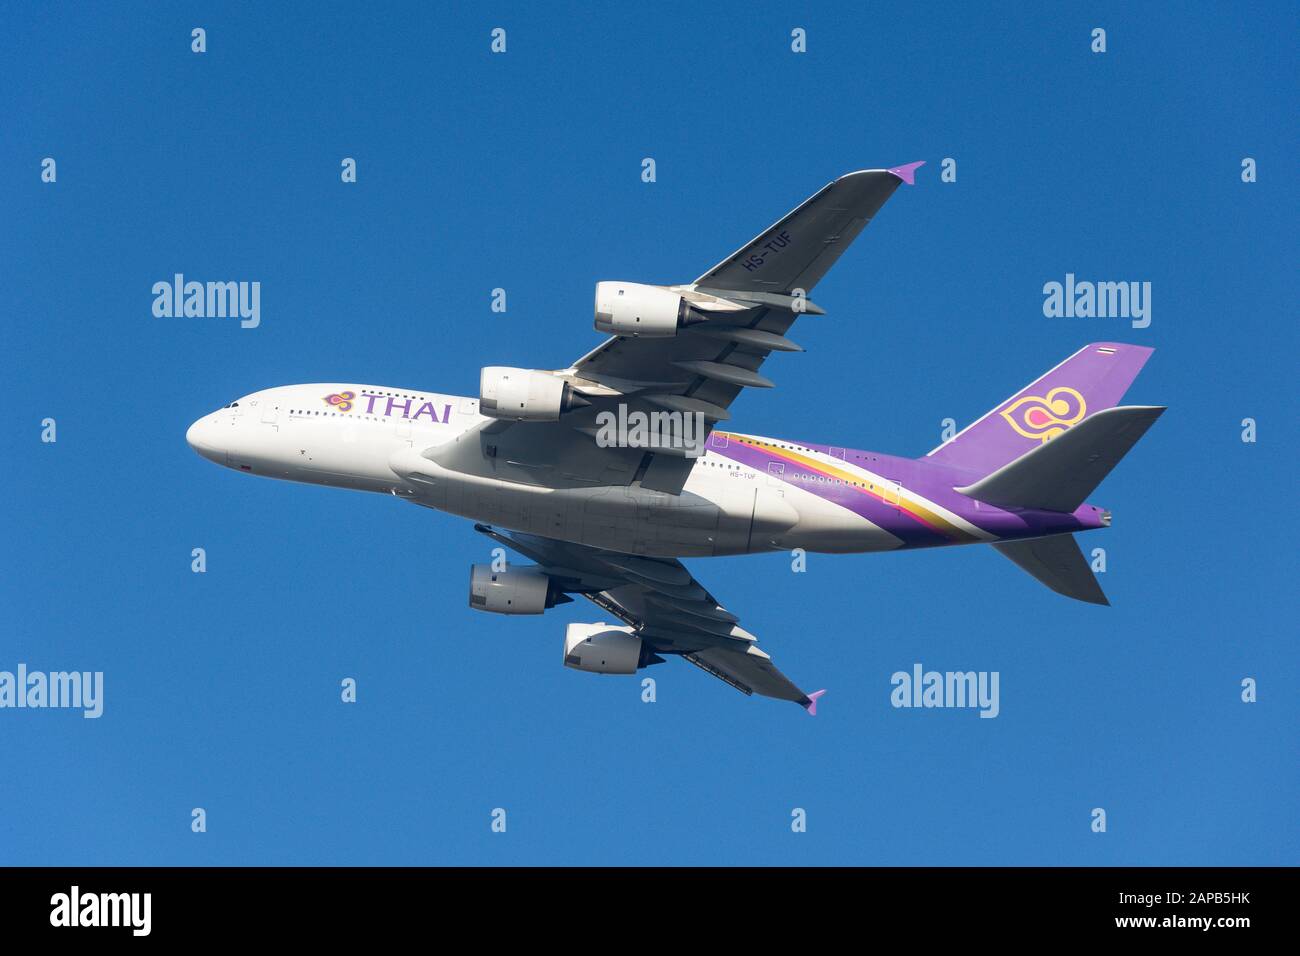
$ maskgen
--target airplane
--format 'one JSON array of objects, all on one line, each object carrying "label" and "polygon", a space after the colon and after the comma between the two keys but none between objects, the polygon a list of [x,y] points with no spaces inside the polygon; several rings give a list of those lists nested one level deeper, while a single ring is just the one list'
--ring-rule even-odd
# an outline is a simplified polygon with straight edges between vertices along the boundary
[{"label": "airplane", "polygon": [[731,404],[744,389],[773,387],[758,370],[771,353],[803,351],[787,334],[801,314],[825,314],[806,296],[903,182],[912,186],[919,163],[850,173],[835,180],[689,284],[668,286],[606,281],[596,285],[595,327],[610,337],[564,370],[483,367],[477,397],[347,382],[273,387],[244,396],[194,422],[185,437],[197,454],[229,469],[272,478],[380,493],[475,521],[476,530],[535,563],[471,565],[469,607],[507,615],[534,615],[581,595],[620,623],[569,624],[563,644],[563,664],[584,672],[625,675],[678,656],[744,693],[797,702],[814,716],[821,691],[805,692],[778,669],[739,619],[698,582],[680,559],[784,551],[858,553],[986,543],[1054,591],[1082,602],[1109,604],[1073,535],[1111,525],[1110,512],[1085,500],[1165,409],[1118,404],[1153,349],[1108,341],[1085,346],[920,459],[726,430]]}]

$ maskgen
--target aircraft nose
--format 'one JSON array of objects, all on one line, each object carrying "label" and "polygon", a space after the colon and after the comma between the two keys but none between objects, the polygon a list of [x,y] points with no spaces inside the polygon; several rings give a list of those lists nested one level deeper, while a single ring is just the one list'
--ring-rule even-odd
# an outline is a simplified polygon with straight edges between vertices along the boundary
[{"label": "aircraft nose", "polygon": [[217,446],[213,439],[212,432],[212,426],[204,417],[193,423],[188,429],[186,435],[186,441],[194,451],[203,457],[220,464],[225,464],[225,455]]}]

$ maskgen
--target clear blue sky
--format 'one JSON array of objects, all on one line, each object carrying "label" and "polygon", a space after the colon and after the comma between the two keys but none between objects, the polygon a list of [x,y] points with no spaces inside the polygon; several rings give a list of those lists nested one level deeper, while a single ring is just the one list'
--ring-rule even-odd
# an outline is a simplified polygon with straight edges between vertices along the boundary
[{"label": "clear blue sky", "polygon": [[[105,715],[0,710],[0,863],[1280,864],[1297,862],[1296,444],[1295,19],[1292,4],[1052,7],[801,5],[559,6],[161,4],[75,7],[9,4],[0,31],[4,405],[0,668],[104,670]],[[743,697],[681,661],[657,667],[658,703],[641,704],[637,680],[583,675],[560,666],[564,624],[602,616],[581,600],[537,618],[496,618],[467,608],[468,565],[489,555],[470,523],[376,496],[250,479],[203,462],[183,441],[190,421],[244,393],[281,383],[359,381],[472,394],[482,364],[562,367],[596,344],[590,297],[598,279],[687,282],[839,173],[926,159],[915,189],[902,188],[815,293],[828,315],[799,323],[806,354],[776,356],[766,368],[779,387],[736,403],[735,429],[918,456],[936,444],[943,417],[965,424],[1088,341],[1115,339],[1157,347],[1128,399],[1171,409],[1094,497],[1116,520],[1083,543],[1107,548],[1109,610],[1060,599],[990,550],[811,558],[803,575],[782,555],[689,562],[798,683],[831,689],[814,720],[787,704]],[[1001,715],[891,709],[889,675],[914,665],[1001,672]],[[152,317],[150,286],[173,275],[262,282],[262,324]],[[1041,287],[1065,277],[1152,282],[1153,323],[1043,317]],[[508,30],[508,54],[489,54],[489,30]],[[339,703],[340,679],[359,681],[359,703]],[[207,808],[208,833],[190,833],[190,808]],[[358,159],[359,183],[339,182],[344,156]],[[1242,678],[1258,679],[1259,703],[1239,701]],[[1091,808],[1108,810],[1108,833],[1089,832]],[[791,28],[807,29],[808,53],[789,52]],[[507,834],[489,833],[492,808],[508,810]],[[207,28],[208,53],[189,52],[194,26]],[[943,157],[958,160],[957,183],[938,181]],[[1258,160],[1258,183],[1241,183],[1242,157]],[[44,417],[58,419],[58,443],[40,443]],[[44,156],[57,159],[57,184],[39,182]],[[208,573],[190,573],[193,547],[207,549]],[[508,314],[488,309],[496,286],[508,289]],[[1246,416],[1259,419],[1257,444],[1239,440]],[[1104,56],[1088,49],[1095,26],[1109,32]],[[794,807],[808,811],[808,833],[790,832]],[[658,182],[640,182],[642,158],[656,159]]]}]

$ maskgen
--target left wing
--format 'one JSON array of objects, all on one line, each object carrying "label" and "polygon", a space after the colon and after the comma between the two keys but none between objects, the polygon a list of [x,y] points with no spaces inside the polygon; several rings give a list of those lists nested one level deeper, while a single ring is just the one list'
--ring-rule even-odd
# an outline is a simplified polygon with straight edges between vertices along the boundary
[{"label": "left wing", "polygon": [[720,605],[676,559],[645,558],[476,524],[475,529],[535,561],[564,592],[580,594],[633,628],[650,652],[646,665],[663,662],[657,654],[677,655],[742,692],[793,701],[815,715],[817,700],[825,691],[806,693],[787,678],[757,646],[757,639],[738,624],[738,618]]},{"label": "left wing", "polygon": [[[656,335],[641,326],[613,335],[568,368],[544,373],[561,379],[582,403],[556,421],[493,421],[466,432],[448,444],[426,451],[427,457],[452,470],[556,487],[631,484],[679,495],[709,429],[730,417],[729,406],[745,387],[771,388],[773,383],[758,371],[772,351],[803,351],[785,335],[802,314],[824,312],[806,297],[901,184],[913,182],[917,162],[900,167],[852,172],[833,181],[691,283],[662,288],[606,281],[597,287],[597,318],[613,302],[624,315],[633,296],[658,296],[660,303],[668,302],[681,327],[674,335]],[[597,440],[601,416],[620,411],[646,416],[679,413],[698,425],[691,440],[656,446],[601,447]]]},{"label": "left wing", "polygon": [[[758,371],[772,351],[804,351],[785,336],[802,313],[824,314],[806,297],[901,184],[912,184],[917,163],[895,168],[858,171],[836,179],[687,286],[672,286],[701,322],[685,326],[676,337],[656,338],[615,335],[575,362],[572,371],[575,381],[605,386],[644,409],[701,413],[710,429],[718,421],[729,419],[729,406],[745,387],[769,388],[774,384]],[[678,493],[675,476],[690,470],[680,460],[658,452],[649,464],[657,469],[642,486]]]}]

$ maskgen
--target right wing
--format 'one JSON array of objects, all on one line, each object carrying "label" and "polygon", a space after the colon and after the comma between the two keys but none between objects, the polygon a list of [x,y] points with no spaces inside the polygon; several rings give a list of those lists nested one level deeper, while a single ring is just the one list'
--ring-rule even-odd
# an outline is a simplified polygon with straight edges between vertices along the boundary
[{"label": "right wing", "polygon": [[[756,637],[738,625],[738,618],[720,605],[691,575],[679,560],[634,556],[517,532],[507,532],[477,524],[475,529],[535,561],[567,593],[578,593],[635,629],[644,646],[656,654],[677,655],[747,695],[755,694],[798,703],[815,716],[817,700],[825,691],[805,693],[784,675],[758,646]],[[652,654],[649,664],[663,661]]]}]

